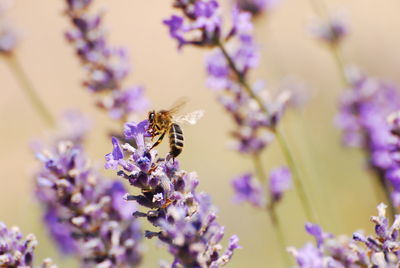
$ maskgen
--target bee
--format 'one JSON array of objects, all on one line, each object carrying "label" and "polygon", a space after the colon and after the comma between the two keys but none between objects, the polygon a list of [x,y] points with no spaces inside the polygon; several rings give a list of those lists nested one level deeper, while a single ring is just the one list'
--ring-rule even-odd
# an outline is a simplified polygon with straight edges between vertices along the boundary
[{"label": "bee", "polygon": [[182,123],[186,123],[192,125],[196,124],[199,119],[204,115],[204,110],[198,110],[188,114],[179,116],[175,116],[185,103],[184,102],[180,102],[168,110],[150,111],[148,115],[149,127],[148,131],[153,139],[158,136],[159,136],[156,142],[152,145],[151,149],[152,149],[162,142],[163,139],[167,132],[169,133],[169,141],[170,151],[167,158],[168,160],[171,156],[174,160],[182,151],[184,143],[184,138],[182,129],[179,124]]}]

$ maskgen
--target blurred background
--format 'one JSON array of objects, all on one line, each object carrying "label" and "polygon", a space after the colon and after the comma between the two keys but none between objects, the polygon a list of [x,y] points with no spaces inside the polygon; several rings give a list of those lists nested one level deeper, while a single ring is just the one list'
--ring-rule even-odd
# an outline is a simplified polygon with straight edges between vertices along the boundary
[{"label": "blurred background", "polygon": [[[166,108],[183,96],[190,100],[185,111],[204,109],[207,114],[196,126],[184,128],[186,143],[184,152],[180,158],[183,169],[197,172],[201,181],[200,189],[209,193],[219,210],[219,222],[226,227],[227,236],[238,234],[243,249],[237,251],[229,267],[283,267],[269,219],[264,211],[255,209],[246,204],[238,205],[232,203],[233,193],[230,184],[231,178],[243,172],[252,170],[252,162],[247,158],[227,149],[232,122],[215,100],[215,94],[206,88],[204,66],[205,51],[189,48],[178,51],[161,21],[172,13],[171,1],[151,0],[125,0],[111,1],[97,0],[97,8],[106,8],[105,23],[108,27],[110,44],[127,46],[133,65],[133,72],[128,82],[144,85],[155,109]],[[370,174],[365,169],[366,163],[360,151],[341,148],[340,134],[333,124],[338,97],[343,90],[339,71],[329,51],[309,34],[308,27],[316,16],[308,0],[283,0],[276,8],[256,21],[256,36],[262,52],[261,66],[251,77],[264,79],[269,87],[277,87],[286,76],[295,76],[306,83],[312,98],[303,110],[291,111],[285,115],[282,127],[305,179],[307,191],[320,217],[320,223],[325,230],[338,234],[351,234],[358,229],[371,230],[370,216],[375,215],[377,203]],[[103,164],[103,156],[111,150],[110,142],[104,132],[114,126],[106,115],[94,107],[92,97],[80,86],[84,74],[72,49],[64,39],[63,32],[70,26],[63,15],[64,1],[18,0],[8,15],[22,37],[16,55],[44,101],[54,115],[60,115],[65,109],[74,108],[79,109],[92,118],[94,127],[87,145],[87,150],[100,168]],[[60,267],[75,267],[74,261],[60,256],[49,239],[41,221],[41,210],[33,195],[33,173],[39,166],[28,146],[31,141],[45,137],[48,131],[20,88],[19,84],[4,61],[0,57],[0,79],[1,83],[0,116],[1,120],[0,147],[1,182],[0,187],[0,220],[10,226],[19,225],[24,234],[35,233],[39,240],[36,261],[51,256]],[[325,0],[328,10],[346,12],[351,32],[342,44],[345,62],[355,64],[368,73],[399,84],[400,40],[400,2],[393,0]],[[292,189],[285,197],[278,210],[289,245],[300,246],[312,238],[304,232],[305,217],[296,194]],[[158,267],[159,259],[171,260],[164,247],[157,245],[156,240],[147,240],[143,267]],[[276,145],[272,145],[261,158],[267,170],[285,163]],[[169,149],[165,141],[159,149],[165,152]],[[227,13],[229,4],[226,0],[224,6]]]}]

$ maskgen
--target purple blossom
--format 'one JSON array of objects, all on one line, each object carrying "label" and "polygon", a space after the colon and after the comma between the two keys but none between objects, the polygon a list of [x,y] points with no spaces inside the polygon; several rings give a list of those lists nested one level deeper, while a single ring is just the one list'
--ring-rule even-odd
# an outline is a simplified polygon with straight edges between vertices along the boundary
[{"label": "purple blossom", "polygon": [[274,8],[282,1],[280,0],[236,0],[235,2],[240,10],[251,13],[253,16],[257,16],[262,14],[262,13],[271,11]]},{"label": "purple blossom", "polygon": [[[38,243],[34,235],[30,233],[24,240],[23,236],[18,227],[13,227],[9,228],[2,222],[0,222],[0,267],[23,267],[32,268],[34,260],[34,251]],[[50,259],[45,259],[40,267],[43,268],[56,268]]]},{"label": "purple blossom", "polygon": [[393,187],[388,191],[393,190],[392,197],[393,205],[400,206],[398,195],[400,188],[398,172],[398,164],[393,160],[391,152],[392,148],[391,143],[393,139],[387,119],[388,115],[400,109],[400,94],[398,88],[390,84],[374,78],[368,77],[358,72],[353,72],[349,79],[351,87],[345,91],[342,97],[340,111],[336,119],[336,123],[343,132],[343,137],[344,143],[348,146],[363,148],[368,153],[370,167],[374,170],[382,183],[384,187]]},{"label": "purple blossom", "polygon": [[14,52],[13,51],[17,45],[18,41],[18,37],[16,32],[10,24],[7,18],[6,13],[10,7],[10,3],[13,1],[2,1],[2,3],[0,3],[0,54],[8,54],[12,52]]},{"label": "purple blossom", "polygon": [[[126,123],[124,129],[125,139],[134,143],[135,147],[127,143],[121,145],[117,139],[112,139],[113,151],[106,156],[106,167],[113,168],[117,165],[119,169],[118,174],[127,180],[133,186],[141,190],[137,195],[126,195],[124,199],[136,201],[141,207],[149,209],[144,212],[134,212],[135,217],[144,217],[158,229],[154,231],[146,231],[147,238],[157,237],[168,246],[170,252],[175,258],[171,267],[220,267],[229,261],[234,251],[238,246],[238,240],[236,236],[232,236],[228,248],[225,252],[221,252],[222,247],[220,242],[224,235],[224,228],[217,223],[215,210],[208,195],[204,193],[197,193],[196,188],[199,182],[196,173],[190,173],[180,169],[178,160],[170,161],[158,157],[156,150],[149,150],[151,146],[148,130],[148,122],[146,120],[139,123]],[[121,159],[120,149],[124,153]]]},{"label": "purple blossom", "polygon": [[93,1],[85,0],[66,0],[67,8],[66,13],[71,22],[73,28],[66,33],[67,40],[74,46],[77,55],[84,66],[88,73],[87,78],[84,82],[84,86],[93,93],[104,92],[108,94],[98,94],[97,105],[102,108],[108,111],[112,118],[126,120],[130,114],[144,112],[148,107],[148,102],[144,95],[144,90],[140,87],[130,87],[124,88],[123,83],[130,72],[129,60],[126,50],[122,48],[114,48],[109,46],[107,42],[102,24],[102,13],[98,13],[94,15],[89,14],[88,11]]},{"label": "purple blossom", "polygon": [[400,264],[399,254],[400,244],[398,235],[400,226],[400,218],[397,214],[394,221],[391,225],[386,217],[386,205],[380,204],[378,207],[378,216],[371,217],[371,221],[375,224],[375,235],[366,236],[360,232],[353,233],[353,239],[343,236],[336,237],[331,234],[324,232],[318,225],[310,224],[306,224],[306,230],[317,240],[317,247],[311,243],[307,243],[302,249],[296,249],[292,247],[288,250],[293,254],[297,261],[299,267],[310,268],[310,267],[321,268],[330,268],[337,267],[341,268],[386,267],[398,267]]},{"label": "purple blossom", "polygon": [[290,170],[286,167],[280,167],[272,170],[270,174],[269,185],[270,190],[271,194],[271,198],[272,202],[277,202],[281,199],[284,192],[292,188],[292,178]]},{"label": "purple blossom", "polygon": [[217,1],[213,0],[208,1],[204,0],[189,1],[175,0],[174,3],[174,7],[180,10],[183,14],[183,16],[173,15],[168,19],[164,20],[163,22],[169,29],[170,36],[178,42],[178,46],[180,49],[183,45],[187,45],[189,44],[199,46],[216,46],[220,37],[221,26],[222,20],[220,16],[219,5]]},{"label": "purple blossom", "polygon": [[331,45],[335,45],[339,43],[348,33],[348,28],[347,21],[343,13],[336,13],[330,17],[326,22],[321,22],[315,23],[311,25],[310,29],[313,35],[326,43]]},{"label": "purple blossom", "polygon": [[234,202],[242,202],[246,201],[257,207],[265,207],[265,193],[260,182],[255,179],[250,173],[246,173],[236,178],[232,181],[232,185],[234,189],[235,193]]},{"label": "purple blossom", "polygon": [[[130,267],[139,263],[141,259],[141,232],[138,222],[131,216],[136,208],[124,200],[126,190],[120,182],[105,178],[92,168],[81,144],[75,140],[65,138],[61,140],[56,140],[54,145],[37,152],[37,158],[42,162],[42,167],[36,177],[36,193],[45,211],[45,222],[52,237],[63,252],[67,254],[73,254],[80,259],[82,267],[91,267],[95,265],[101,265],[105,267]],[[115,155],[116,159],[122,155]]]}]

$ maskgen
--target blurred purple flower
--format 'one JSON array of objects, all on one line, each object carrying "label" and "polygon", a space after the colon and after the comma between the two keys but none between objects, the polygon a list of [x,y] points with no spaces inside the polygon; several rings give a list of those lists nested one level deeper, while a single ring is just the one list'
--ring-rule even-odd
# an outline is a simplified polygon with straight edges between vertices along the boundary
[{"label": "blurred purple flower", "polygon": [[236,178],[232,181],[232,185],[234,189],[235,193],[234,201],[239,203],[246,201],[257,207],[265,207],[265,194],[263,190],[262,186],[259,181],[256,180],[250,173],[246,173]]},{"label": "blurred purple flower", "polygon": [[239,8],[240,10],[251,13],[253,16],[257,16],[270,11],[278,5],[281,1],[282,0],[235,0],[235,2]]},{"label": "blurred purple flower", "polygon": [[105,92],[108,94],[98,94],[97,105],[102,108],[108,111],[112,118],[127,120],[130,114],[135,113],[140,113],[147,110],[149,102],[144,96],[144,90],[140,87],[131,87],[125,88],[121,85],[130,72],[129,60],[126,50],[122,48],[113,48],[108,45],[102,23],[102,12],[95,15],[91,15],[87,12],[93,2],[89,0],[66,0],[67,8],[66,13],[72,24],[73,28],[66,33],[67,40],[74,46],[77,55],[88,72],[88,76],[84,83],[85,87],[94,93]]},{"label": "blurred purple flower", "polygon": [[13,2],[14,1],[1,1],[0,4],[0,55],[5,53],[5,55],[10,53],[14,50],[17,45],[18,41],[18,37],[16,32],[13,28],[9,22],[6,14],[10,7]]},{"label": "blurred purple flower", "polygon": [[[387,119],[388,115],[400,109],[400,94],[399,89],[392,85],[377,79],[366,76],[356,71],[351,73],[349,80],[351,87],[343,94],[340,106],[340,111],[336,119],[336,123],[343,132],[343,137],[344,143],[348,146],[363,148],[368,154],[370,167],[375,171],[383,187],[391,186],[385,183],[385,179],[389,182],[393,188],[394,192],[400,192],[400,178],[398,175],[398,164],[392,159],[391,152],[391,143],[393,139]],[[392,194],[392,200],[395,206],[399,206],[400,204],[396,194]]]},{"label": "blurred purple flower", "polygon": [[348,24],[344,14],[340,13],[335,13],[325,22],[316,22],[311,25],[310,29],[313,35],[326,43],[331,45],[335,45],[339,43],[348,33]]},{"label": "blurred purple flower", "polygon": [[[171,267],[220,267],[229,261],[234,251],[238,247],[236,235],[232,237],[228,249],[224,252],[220,252],[223,247],[219,244],[224,235],[224,228],[216,222],[216,213],[208,195],[204,193],[197,193],[196,188],[199,182],[195,173],[189,173],[180,169],[178,160],[170,161],[157,157],[156,149],[149,151],[151,145],[147,134],[148,122],[146,120],[139,123],[126,123],[124,129],[125,139],[134,141],[135,147],[127,143],[121,145],[116,138],[112,139],[113,151],[106,155],[106,167],[112,168],[119,167],[118,175],[128,180],[131,185],[142,190],[138,195],[126,195],[125,199],[135,201],[144,208],[149,208],[148,212],[134,212],[135,217],[144,217],[160,230],[145,232],[148,238],[157,237],[169,247],[169,251],[174,257],[174,261]],[[123,158],[120,154],[121,149],[123,153]]]},{"label": "blurred purple flower", "polygon": [[[20,231],[18,227],[7,228],[7,226],[2,222],[0,222],[0,267],[21,267],[32,268],[34,260],[34,251],[38,243],[34,235],[30,234],[23,240],[23,235]],[[40,267],[45,268],[56,268],[50,259],[45,259]]]},{"label": "blurred purple flower", "polygon": [[286,167],[280,167],[272,170],[270,174],[269,185],[270,190],[271,194],[271,201],[274,202],[278,202],[282,197],[284,192],[292,188],[292,178],[290,170]]}]

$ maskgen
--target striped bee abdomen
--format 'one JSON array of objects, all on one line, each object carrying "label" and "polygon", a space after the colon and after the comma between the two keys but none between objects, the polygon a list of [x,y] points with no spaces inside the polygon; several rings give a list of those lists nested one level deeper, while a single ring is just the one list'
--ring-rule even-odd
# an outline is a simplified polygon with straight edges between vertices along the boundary
[{"label": "striped bee abdomen", "polygon": [[170,155],[174,158],[176,158],[181,152],[183,147],[183,143],[184,139],[183,134],[181,127],[177,124],[173,123],[170,128],[169,133],[170,151]]}]

